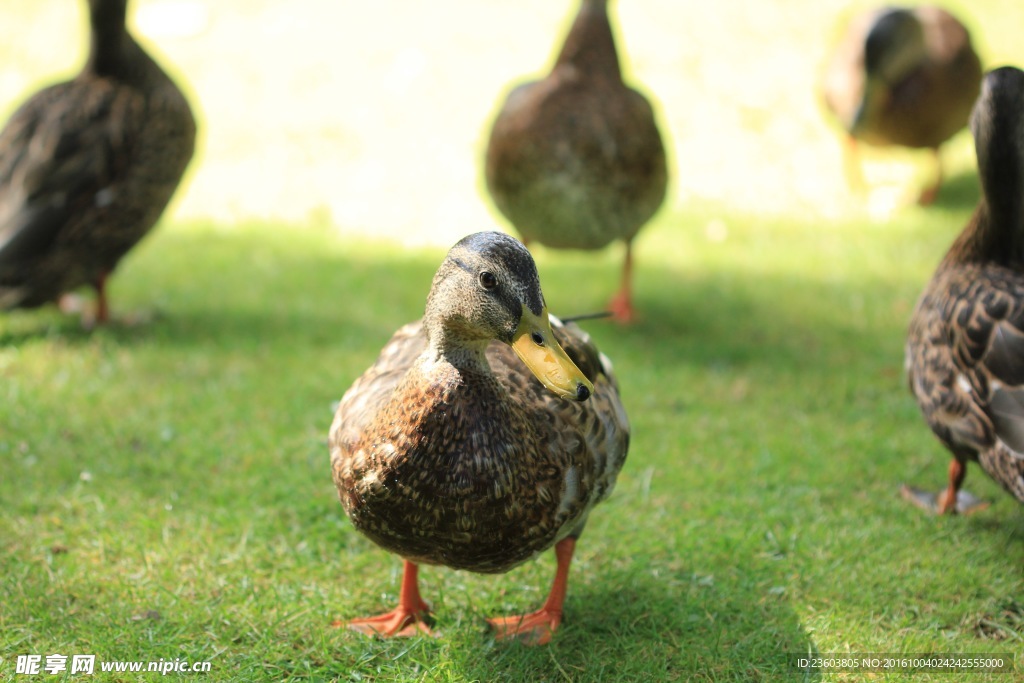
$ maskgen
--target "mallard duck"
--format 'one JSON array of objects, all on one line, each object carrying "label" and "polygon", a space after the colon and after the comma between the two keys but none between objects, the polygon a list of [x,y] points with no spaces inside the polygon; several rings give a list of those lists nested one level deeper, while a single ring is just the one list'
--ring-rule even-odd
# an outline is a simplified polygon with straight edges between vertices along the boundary
[{"label": "mallard duck", "polygon": [[922,191],[918,199],[922,205],[933,202],[944,179],[939,147],[965,126],[978,93],[982,75],[981,64],[964,25],[948,12],[936,6],[921,6],[914,9],[890,7],[871,11],[854,18],[826,70],[823,85],[825,103],[848,133],[848,154],[849,174],[858,176],[856,157],[858,141],[877,146],[894,146],[931,149],[936,171],[935,180]]},{"label": "mallard duck", "polygon": [[666,195],[667,177],[665,151],[652,109],[646,98],[623,82],[607,10],[607,0],[584,0],[554,66],[546,79],[517,86],[507,97],[493,125],[486,152],[485,173],[487,187],[497,207],[528,244],[533,240],[554,248],[599,249],[620,238],[626,245],[620,290],[609,306],[618,321],[632,320],[632,242],[638,231],[657,212]]},{"label": "mallard duck", "polygon": [[196,129],[189,105],[178,88],[131,36],[125,26],[127,0],[88,0],[91,33],[89,53],[85,66],[73,80],[49,86],[23,103],[0,134],[0,309],[41,306],[84,284],[97,291],[96,321],[105,322],[109,316],[105,283],[118,262],[154,225],[172,196],[192,156]]},{"label": "mallard duck", "polygon": [[941,263],[917,305],[910,326],[905,356],[910,386],[931,429],[952,454],[947,490],[936,497],[904,486],[904,496],[927,509],[943,513],[969,511],[982,503],[960,489],[969,460],[974,462],[1020,501],[1024,503],[1024,72],[1009,66],[992,71],[986,76],[970,124],[975,139],[982,197],[972,217]]},{"label": "mallard duck", "polygon": [[489,619],[499,638],[516,638],[529,643],[546,643],[560,623],[573,550],[592,508],[610,493],[627,453],[629,428],[609,362],[578,327],[549,318],[532,256],[519,241],[501,232],[480,232],[462,239],[450,251],[435,275],[422,320],[401,327],[383,349],[377,361],[344,394],[329,433],[333,477],[343,506],[355,528],[379,546],[405,559],[398,607],[386,614],[347,622],[355,631],[386,636],[428,633],[428,608],[418,591],[417,572],[422,563],[482,573],[503,573],[554,546],[557,562],[555,581],[543,607],[530,615]]}]

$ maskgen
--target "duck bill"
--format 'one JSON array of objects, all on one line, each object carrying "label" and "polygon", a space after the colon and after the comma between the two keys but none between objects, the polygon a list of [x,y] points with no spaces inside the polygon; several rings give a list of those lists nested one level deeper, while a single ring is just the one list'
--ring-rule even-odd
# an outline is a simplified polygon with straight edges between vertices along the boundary
[{"label": "duck bill", "polygon": [[554,393],[564,398],[576,401],[585,401],[593,392],[593,385],[571,360],[555,339],[546,308],[542,310],[540,315],[535,315],[524,305],[522,316],[511,345],[515,352],[544,386]]},{"label": "duck bill", "polygon": [[889,87],[876,76],[868,76],[865,82],[862,98],[851,125],[850,131],[855,137],[866,132],[865,129],[869,124],[888,104],[890,92]]}]

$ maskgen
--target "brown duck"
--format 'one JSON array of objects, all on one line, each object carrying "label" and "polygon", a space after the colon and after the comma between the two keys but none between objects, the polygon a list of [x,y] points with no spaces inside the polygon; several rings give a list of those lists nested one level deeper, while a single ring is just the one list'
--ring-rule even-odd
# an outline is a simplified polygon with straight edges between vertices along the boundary
[{"label": "brown duck", "polygon": [[960,489],[968,462],[973,461],[1017,499],[1024,503],[1024,72],[1009,66],[992,71],[986,76],[970,123],[976,146],[982,196],[974,214],[937,269],[919,301],[911,321],[906,351],[910,386],[931,429],[952,454],[947,488],[938,497],[904,486],[904,496],[924,508],[941,513],[966,512],[982,504]]},{"label": "brown duck", "polygon": [[80,286],[91,285],[97,292],[96,321],[105,322],[109,314],[104,284],[119,261],[154,225],[172,196],[194,151],[195,123],[184,95],[125,29],[126,0],[88,0],[91,29],[89,53],[85,66],[73,80],[47,87],[23,103],[0,134],[0,309],[41,306]]},{"label": "brown duck", "polygon": [[979,58],[972,46],[968,31],[953,15],[936,6],[921,6],[912,9],[891,7],[875,10],[859,16],[852,22],[826,69],[823,88],[826,105],[836,116],[848,134],[848,170],[851,176],[859,179],[856,157],[858,141],[877,146],[898,146],[931,149],[937,176],[920,194],[918,203],[927,204],[933,202],[944,179],[939,147],[966,125],[981,82],[982,70]]},{"label": "brown duck", "polygon": [[347,622],[356,631],[387,636],[428,632],[428,607],[418,592],[417,573],[421,563],[485,573],[505,572],[554,546],[557,559],[556,577],[545,605],[532,614],[488,620],[499,637],[544,644],[560,624],[572,553],[592,508],[610,493],[628,452],[629,428],[609,362],[578,327],[549,319],[533,259],[522,243],[503,233],[485,232],[465,237],[451,249],[434,278],[423,319],[398,329],[377,360],[344,394],[329,433],[333,478],[352,524],[373,542],[405,559],[398,607],[386,614]]},{"label": "brown duck", "polygon": [[497,207],[529,244],[533,240],[554,248],[599,249],[619,238],[625,242],[625,257],[620,290],[609,305],[619,321],[632,320],[632,242],[638,231],[657,211],[666,195],[667,175],[665,152],[653,112],[645,97],[624,83],[607,11],[607,0],[584,0],[554,66],[546,79],[517,86],[508,96],[493,125],[486,153],[485,172],[487,187]]}]

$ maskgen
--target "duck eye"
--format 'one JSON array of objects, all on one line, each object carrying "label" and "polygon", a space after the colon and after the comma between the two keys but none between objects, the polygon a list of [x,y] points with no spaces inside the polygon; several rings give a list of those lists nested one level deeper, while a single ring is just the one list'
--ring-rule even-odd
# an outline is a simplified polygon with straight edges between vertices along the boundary
[{"label": "duck eye", "polygon": [[479,274],[479,281],[482,288],[490,290],[497,286],[497,278],[490,272],[484,271]]}]

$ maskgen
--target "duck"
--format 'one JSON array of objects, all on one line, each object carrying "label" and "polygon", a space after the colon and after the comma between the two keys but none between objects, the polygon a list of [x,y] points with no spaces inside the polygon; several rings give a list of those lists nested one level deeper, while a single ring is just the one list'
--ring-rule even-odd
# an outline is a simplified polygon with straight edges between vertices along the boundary
[{"label": "duck", "polygon": [[930,150],[935,170],[934,179],[920,191],[917,202],[927,206],[936,200],[945,176],[939,148],[966,125],[979,90],[982,77],[981,61],[971,42],[970,33],[961,21],[942,7],[923,5],[915,8],[885,7],[871,10],[854,17],[827,64],[822,84],[824,103],[846,131],[846,155],[847,175],[855,185],[862,185],[858,160],[860,143],[881,147],[894,146]]},{"label": "duck", "polygon": [[609,304],[610,311],[619,322],[628,323],[635,317],[632,299],[633,242],[639,230],[657,213],[666,196],[668,175],[665,148],[651,104],[644,95],[624,83],[605,0],[583,0],[550,73],[541,80],[522,84],[510,90],[492,124],[485,152],[485,182],[495,206],[529,246],[533,241],[557,249],[598,250],[619,239],[625,244],[620,288]]},{"label": "duck", "polygon": [[533,257],[522,243],[504,232],[472,233],[452,246],[433,279],[422,319],[401,327],[384,346],[376,362],[351,385],[341,400],[328,434],[332,474],[342,505],[353,527],[375,544],[404,559],[398,605],[388,613],[347,621],[350,630],[383,637],[431,634],[432,615],[417,586],[420,565],[438,565],[478,573],[504,573],[553,547],[557,562],[554,581],[544,605],[530,614],[488,619],[496,638],[534,645],[548,643],[561,622],[572,555],[592,508],[610,494],[627,455],[630,430],[610,361],[576,323],[564,323],[548,313]]},{"label": "duck", "polygon": [[932,432],[951,453],[947,487],[937,495],[905,485],[902,489],[904,498],[926,510],[941,514],[974,512],[988,504],[961,489],[969,462],[973,462],[1020,502],[1024,502],[1024,115],[1024,72],[1014,67],[1001,67],[986,74],[970,122],[975,143],[982,197],[962,233],[957,237],[922,294],[911,317],[905,355],[909,385]]},{"label": "duck", "polygon": [[15,112],[0,133],[0,310],[37,307],[57,301],[80,286],[91,286],[96,292],[95,322],[104,323],[110,319],[106,282],[122,257],[147,234],[160,217],[177,188],[195,150],[196,124],[189,104],[180,89],[136,41],[126,27],[127,0],[87,0],[90,29],[89,52],[84,66],[72,80],[51,85],[29,98]]}]

